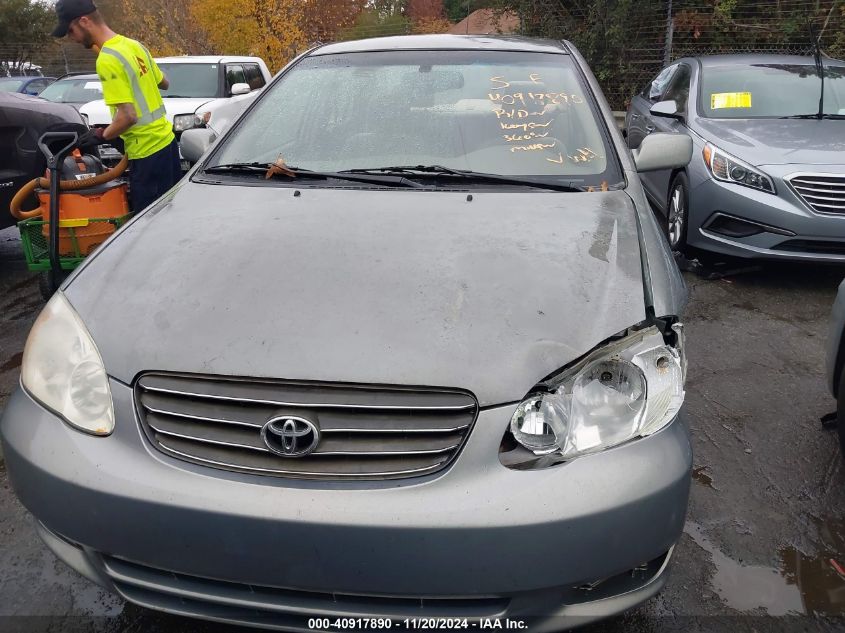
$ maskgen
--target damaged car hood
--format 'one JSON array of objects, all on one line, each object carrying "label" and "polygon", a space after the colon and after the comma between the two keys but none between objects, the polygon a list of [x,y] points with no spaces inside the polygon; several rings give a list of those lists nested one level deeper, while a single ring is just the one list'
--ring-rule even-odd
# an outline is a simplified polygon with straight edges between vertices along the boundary
[{"label": "damaged car hood", "polygon": [[634,204],[624,192],[568,193],[474,192],[471,202],[465,192],[341,190],[263,186],[219,186],[183,181],[164,203],[141,215],[88,261],[64,291],[96,342],[109,375],[126,383],[148,370],[250,377],[466,388],[484,405],[520,400],[536,382],[587,352],[602,340],[645,319],[643,281]]}]

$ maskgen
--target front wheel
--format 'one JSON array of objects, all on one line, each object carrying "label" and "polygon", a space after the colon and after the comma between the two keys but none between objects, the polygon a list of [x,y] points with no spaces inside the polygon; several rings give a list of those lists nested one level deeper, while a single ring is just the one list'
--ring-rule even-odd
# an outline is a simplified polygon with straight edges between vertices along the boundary
[{"label": "front wheel", "polygon": [[673,179],[669,189],[669,195],[667,203],[666,233],[670,246],[673,251],[683,252],[686,246],[688,219],[689,185],[685,174],[679,173]]}]

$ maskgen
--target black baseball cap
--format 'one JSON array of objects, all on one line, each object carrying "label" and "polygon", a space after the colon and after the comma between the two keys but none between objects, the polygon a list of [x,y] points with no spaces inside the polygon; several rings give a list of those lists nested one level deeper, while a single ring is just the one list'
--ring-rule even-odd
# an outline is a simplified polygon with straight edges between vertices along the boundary
[{"label": "black baseball cap", "polygon": [[57,26],[52,33],[52,37],[62,37],[66,36],[71,22],[78,18],[92,13],[98,9],[92,0],[58,0],[55,6],[56,13],[59,21]]}]

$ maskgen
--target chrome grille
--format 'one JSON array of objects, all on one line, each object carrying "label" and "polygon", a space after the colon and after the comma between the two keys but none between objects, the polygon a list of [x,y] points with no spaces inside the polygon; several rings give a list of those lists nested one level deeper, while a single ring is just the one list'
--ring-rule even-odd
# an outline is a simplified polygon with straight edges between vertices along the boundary
[{"label": "chrome grille", "polygon": [[[458,390],[420,389],[220,378],[145,373],[135,384],[135,401],[142,427],[152,444],[167,455],[212,467],[272,476],[323,479],[391,479],[431,474],[446,467],[458,454],[470,431],[477,413],[477,402],[472,395]],[[317,424],[321,440],[313,452],[303,457],[286,457],[269,450],[260,433],[267,421],[286,415],[303,417]]]},{"label": "chrome grille", "polygon": [[845,214],[845,174],[795,174],[786,179],[799,197],[816,212],[827,214]]}]

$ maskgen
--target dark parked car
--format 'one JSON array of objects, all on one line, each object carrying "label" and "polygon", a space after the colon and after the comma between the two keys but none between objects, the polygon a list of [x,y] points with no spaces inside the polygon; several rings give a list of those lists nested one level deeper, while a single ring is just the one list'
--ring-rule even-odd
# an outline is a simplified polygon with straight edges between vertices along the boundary
[{"label": "dark parked car", "polygon": [[649,200],[662,216],[671,247],[680,251],[687,245],[726,255],[754,258],[830,261],[845,262],[845,61],[823,60],[824,102],[820,110],[822,84],[813,57],[774,55],[729,55],[681,59],[668,67],[633,98],[625,120],[629,147],[636,148],[652,132],[668,132],[688,135],[694,143],[693,159],[685,169],[655,171],[641,177]]},{"label": "dark parked car", "polygon": [[55,80],[55,78],[49,77],[34,77],[18,76],[16,77],[0,77],[0,92],[15,93],[19,93],[33,96],[37,96]]},{"label": "dark parked car", "polygon": [[[47,166],[46,158],[38,146],[38,139],[44,132],[71,128],[75,125],[82,125],[83,121],[79,113],[71,106],[51,103],[38,98],[17,93],[0,93],[0,145],[3,149],[0,153],[0,229],[13,225],[16,221],[9,211],[10,202],[15,194],[29,181],[44,174]],[[34,195],[24,205],[24,209],[33,209],[39,205]]]},{"label": "dark parked car", "polygon": [[568,42],[442,35],[374,39],[316,47],[287,66],[209,151],[214,131],[204,127],[183,132],[183,149],[197,165],[178,186],[144,211],[77,269],[38,317],[24,350],[21,385],[6,405],[0,430],[9,478],[51,550],[84,576],[138,604],[174,613],[279,629],[331,630],[336,619],[351,615],[400,620],[451,615],[453,627],[469,628],[468,619],[536,617],[531,631],[560,628],[624,611],[657,594],[667,581],[672,553],[684,527],[693,458],[682,412],[686,366],[681,315],[687,291],[642,192],[637,170],[680,168],[690,160],[691,142],[681,135],[653,135],[631,154],[585,61]]}]

